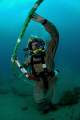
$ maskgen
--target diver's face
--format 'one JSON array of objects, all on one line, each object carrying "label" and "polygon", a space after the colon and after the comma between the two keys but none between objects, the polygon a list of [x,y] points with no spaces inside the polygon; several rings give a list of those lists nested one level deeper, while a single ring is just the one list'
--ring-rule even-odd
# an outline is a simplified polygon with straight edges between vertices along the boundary
[{"label": "diver's face", "polygon": [[39,43],[37,42],[33,42],[32,45],[32,49],[36,49],[34,48],[39,47]]}]

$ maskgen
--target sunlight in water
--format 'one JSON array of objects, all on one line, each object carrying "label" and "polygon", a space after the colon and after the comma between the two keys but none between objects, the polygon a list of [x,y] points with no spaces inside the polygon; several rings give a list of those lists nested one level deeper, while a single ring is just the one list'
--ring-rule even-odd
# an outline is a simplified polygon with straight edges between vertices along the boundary
[{"label": "sunlight in water", "polygon": [[66,1],[62,0],[62,1],[70,6],[75,8],[76,10],[80,11],[80,0],[68,0]]},{"label": "sunlight in water", "polygon": [[[38,0],[0,0],[0,8],[13,8],[18,4],[23,5],[21,4],[26,4],[30,2],[36,2]],[[65,0],[67,1],[61,0],[61,2],[65,3],[72,7],[73,7],[77,10],[80,11],[80,0]],[[49,0],[44,1],[47,2]],[[54,1],[56,0],[52,1],[52,2],[56,2]]]},{"label": "sunlight in water", "polygon": [[0,0],[0,8],[11,8],[16,6],[16,4],[23,4],[21,3],[25,4],[29,2],[36,2],[36,0],[1,0],[3,1]]}]

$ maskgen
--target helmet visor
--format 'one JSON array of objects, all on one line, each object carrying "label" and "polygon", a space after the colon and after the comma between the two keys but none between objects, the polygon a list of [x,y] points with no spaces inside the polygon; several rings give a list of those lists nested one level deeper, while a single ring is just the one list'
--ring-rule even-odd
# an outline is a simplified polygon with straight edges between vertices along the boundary
[{"label": "helmet visor", "polygon": [[[42,39],[34,38],[32,38],[28,45],[28,48],[29,50],[33,50],[33,48],[36,49],[38,49],[46,44],[44,42]],[[35,46],[35,48],[34,46],[32,49],[32,44]]]}]

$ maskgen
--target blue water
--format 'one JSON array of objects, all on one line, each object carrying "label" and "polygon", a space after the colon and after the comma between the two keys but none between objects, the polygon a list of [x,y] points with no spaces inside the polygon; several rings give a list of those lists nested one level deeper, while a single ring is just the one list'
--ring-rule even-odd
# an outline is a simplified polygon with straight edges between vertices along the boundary
[{"label": "blue water", "polygon": [[[79,81],[80,79],[80,7],[79,9],[80,4],[79,1],[71,0],[67,0],[67,2],[64,2],[64,0],[53,0],[55,1],[49,0],[45,0],[40,6],[37,10],[36,12],[40,15],[52,22],[56,26],[58,30],[60,35],[59,44],[56,54],[55,59],[55,67],[61,71],[60,75],[62,75],[60,77],[64,76],[64,80],[67,76],[67,78],[71,77],[75,77],[75,79]],[[14,78],[12,71],[11,64],[11,60],[10,60],[14,50],[15,45],[24,22],[30,10],[35,2],[35,0],[30,0],[24,1],[20,0],[18,1],[14,0],[14,1],[3,0],[1,1],[0,2],[0,56],[1,54],[0,61],[0,69],[1,67],[0,73],[1,79],[7,80],[10,76],[10,78]],[[31,34],[39,36],[39,37],[45,41],[50,39],[50,37],[49,35],[42,26],[42,25],[31,20],[31,21],[28,26],[24,35],[23,39],[19,48],[18,54],[19,60],[22,60],[23,54],[23,48],[25,48],[27,44],[27,41]]]},{"label": "blue water", "polygon": [[[44,115],[34,107],[36,106],[32,96],[32,92],[33,86],[25,83],[24,81],[16,79],[14,75],[13,76],[11,58],[18,38],[23,25],[25,20],[26,19],[29,12],[33,6],[36,1],[37,0],[0,0],[0,120],[25,120],[28,118],[32,120],[32,119],[37,120],[36,114],[38,116],[39,120],[53,120],[54,118],[58,118],[54,120],[62,120],[62,119],[66,120],[70,120],[70,118],[74,117],[74,119],[75,120],[80,120],[80,113],[79,114],[80,108],[80,103],[72,106],[68,106],[60,109],[60,111],[56,113],[55,111],[51,112],[47,115]],[[80,87],[80,0],[44,0],[44,1],[39,7],[36,12],[40,15],[52,22],[57,28],[60,36],[59,43],[56,54],[54,59],[55,61],[55,69],[58,69],[60,72],[58,76],[59,87],[60,97],[64,91],[72,89],[76,87]],[[28,38],[29,38],[31,34],[36,35],[45,41],[50,39],[50,37],[49,33],[47,33],[42,25],[31,20],[27,28],[19,48],[17,55],[18,59],[23,62],[23,54],[24,56],[23,48],[25,48],[27,44]],[[11,84],[12,86],[17,92],[21,92],[21,94],[27,93],[27,97],[18,96],[13,94],[11,88]],[[26,106],[28,106],[28,110],[26,111],[22,111],[21,108]],[[3,93],[8,90],[9,90],[9,93]],[[75,118],[79,118],[79,119],[75,119]]]}]

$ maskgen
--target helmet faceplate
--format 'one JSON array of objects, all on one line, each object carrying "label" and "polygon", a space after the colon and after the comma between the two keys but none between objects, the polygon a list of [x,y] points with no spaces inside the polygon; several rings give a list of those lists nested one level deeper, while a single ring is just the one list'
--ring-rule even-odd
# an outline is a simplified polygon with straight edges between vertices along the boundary
[{"label": "helmet faceplate", "polygon": [[[44,48],[45,42],[41,39],[40,39],[37,37],[38,38],[32,37],[30,39],[29,37],[28,44],[28,50],[34,53],[35,54],[37,50],[38,50],[42,51]],[[32,43],[34,42],[38,42],[39,43],[39,47],[38,48],[33,50],[32,47]]]}]

